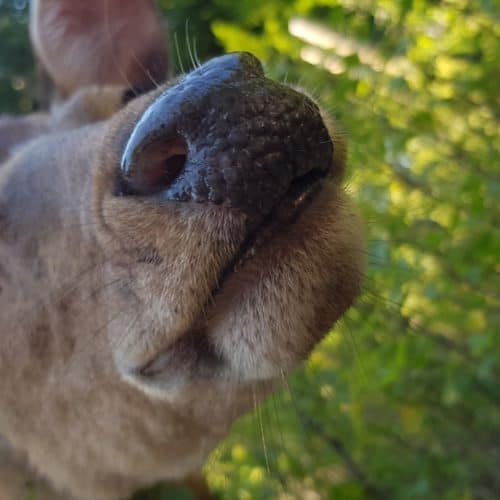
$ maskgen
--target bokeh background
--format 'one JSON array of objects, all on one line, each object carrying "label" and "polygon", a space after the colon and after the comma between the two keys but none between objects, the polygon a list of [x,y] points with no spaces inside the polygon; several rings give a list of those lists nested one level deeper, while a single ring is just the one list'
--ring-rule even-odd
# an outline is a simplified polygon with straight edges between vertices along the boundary
[{"label": "bokeh background", "polygon": [[[180,0],[158,0],[170,34],[174,72],[192,68],[190,51],[202,60],[225,51],[248,50],[260,57],[273,78],[304,86],[342,125],[349,142],[348,189],[359,203],[366,224],[368,268],[363,296],[282,390],[253,413],[237,422],[230,437],[214,452],[205,469],[210,487],[224,499],[500,499],[500,76],[500,4],[494,0],[377,0]],[[27,32],[27,0],[0,0],[0,112],[28,112],[36,107],[33,64]],[[189,494],[159,488],[142,494],[141,499],[189,498]]]}]

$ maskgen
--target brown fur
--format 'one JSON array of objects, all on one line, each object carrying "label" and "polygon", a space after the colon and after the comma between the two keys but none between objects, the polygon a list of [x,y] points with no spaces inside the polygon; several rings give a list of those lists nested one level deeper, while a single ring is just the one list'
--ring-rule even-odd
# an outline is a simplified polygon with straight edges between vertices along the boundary
[{"label": "brown fur", "polygon": [[50,133],[65,131],[84,125],[104,120],[114,114],[122,105],[124,90],[122,86],[101,86],[93,85],[79,90],[70,98],[53,109],[51,113],[44,112],[34,113],[23,117],[4,115],[0,115],[0,165],[15,150],[16,146],[24,145],[28,141]]},{"label": "brown fur", "polygon": [[[0,495],[9,500],[17,500],[7,471],[25,470],[23,459],[62,494],[47,492],[48,498],[123,499],[137,489],[160,480],[181,480],[200,469],[209,453],[226,434],[235,418],[271,391],[282,376],[297,366],[352,303],[359,291],[363,265],[359,218],[341,187],[340,177],[331,180],[293,224],[278,229],[237,272],[228,275],[215,297],[211,296],[226,265],[232,259],[246,235],[244,215],[224,206],[183,202],[156,203],[139,197],[113,197],[114,172],[130,130],[163,87],[122,107],[123,87],[101,87],[81,90],[68,103],[43,116],[42,132],[21,134],[22,147],[12,138],[7,161],[0,168],[0,431],[18,458],[0,456]],[[222,368],[215,366],[204,346],[209,345],[225,362]],[[333,127],[332,136],[336,152],[345,150]],[[14,122],[0,122],[0,128],[15,130]],[[344,163],[343,152],[334,161]]]}]

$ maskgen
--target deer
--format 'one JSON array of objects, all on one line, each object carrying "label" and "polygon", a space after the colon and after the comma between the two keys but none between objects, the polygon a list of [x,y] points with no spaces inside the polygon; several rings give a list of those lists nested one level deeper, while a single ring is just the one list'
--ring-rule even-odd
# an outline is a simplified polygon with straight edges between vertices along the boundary
[{"label": "deer", "polygon": [[361,219],[343,184],[347,151],[339,127],[304,90],[268,79],[259,60],[247,52],[227,53],[198,65],[190,72],[169,79],[167,41],[157,8],[151,0],[119,0],[71,2],[60,0],[33,0],[31,7],[30,30],[35,57],[53,82],[54,97],[49,111],[0,118],[0,499],[21,500],[35,484],[38,500],[121,500],[158,481],[196,483],[209,453],[226,437],[234,420],[277,389],[351,306],[360,292],[364,265]]}]

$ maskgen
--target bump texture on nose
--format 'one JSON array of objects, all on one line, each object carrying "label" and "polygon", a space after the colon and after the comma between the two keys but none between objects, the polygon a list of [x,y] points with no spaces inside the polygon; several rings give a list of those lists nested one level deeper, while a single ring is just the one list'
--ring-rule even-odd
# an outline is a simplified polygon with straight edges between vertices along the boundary
[{"label": "bump texture on nose", "polygon": [[227,205],[240,210],[255,218],[263,218],[285,194],[294,180],[314,170],[326,173],[332,166],[333,146],[316,104],[305,96],[288,87],[265,78],[259,61],[248,53],[225,55],[210,61],[185,77],[178,85],[167,90],[148,108],[136,126],[128,142],[122,160],[121,172],[124,178],[134,184],[134,178],[140,177],[149,145],[156,141],[165,141],[181,136],[187,145],[187,158],[182,172],[157,195],[166,200],[208,202]]}]

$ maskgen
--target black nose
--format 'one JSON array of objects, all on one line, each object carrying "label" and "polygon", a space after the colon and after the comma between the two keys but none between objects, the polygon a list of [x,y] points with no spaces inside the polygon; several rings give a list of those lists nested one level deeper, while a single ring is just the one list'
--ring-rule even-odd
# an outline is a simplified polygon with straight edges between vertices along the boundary
[{"label": "black nose", "polygon": [[313,171],[326,174],[332,166],[333,145],[316,104],[304,95],[265,77],[260,62],[253,55],[246,53],[232,53],[211,60],[184,77],[179,84],[166,90],[144,113],[131,134],[122,157],[119,188],[119,194],[126,195],[158,196],[161,200],[208,202],[226,205],[244,212],[254,219],[260,219],[268,213],[288,191],[293,181]]}]

